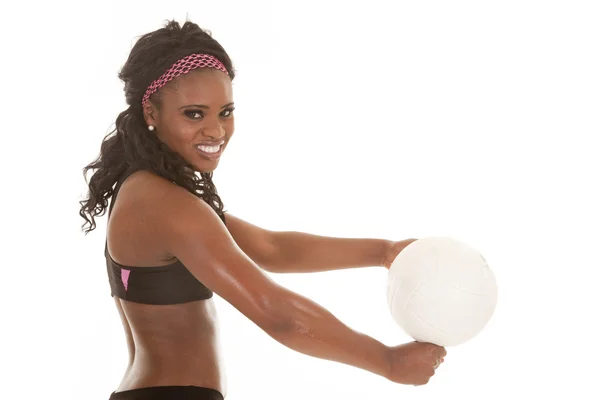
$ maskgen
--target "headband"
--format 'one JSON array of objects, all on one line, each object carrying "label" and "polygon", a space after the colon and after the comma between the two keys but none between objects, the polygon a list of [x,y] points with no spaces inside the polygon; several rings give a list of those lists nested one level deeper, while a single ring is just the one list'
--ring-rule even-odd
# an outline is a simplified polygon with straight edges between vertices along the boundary
[{"label": "headband", "polygon": [[191,54],[174,63],[164,74],[150,84],[145,93],[142,100],[142,106],[145,106],[151,95],[167,84],[170,81],[179,76],[187,73],[194,69],[207,67],[217,69],[229,75],[228,71],[222,63],[214,56],[207,54]]}]

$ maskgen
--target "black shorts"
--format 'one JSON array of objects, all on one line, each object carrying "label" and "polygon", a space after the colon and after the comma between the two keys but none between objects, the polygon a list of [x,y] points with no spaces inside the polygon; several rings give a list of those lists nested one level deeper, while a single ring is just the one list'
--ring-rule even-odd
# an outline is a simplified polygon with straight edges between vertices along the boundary
[{"label": "black shorts", "polygon": [[193,386],[160,386],[156,387],[150,387],[111,393],[109,400],[165,400],[169,399],[186,400],[224,400],[223,396],[219,391],[208,388]]}]

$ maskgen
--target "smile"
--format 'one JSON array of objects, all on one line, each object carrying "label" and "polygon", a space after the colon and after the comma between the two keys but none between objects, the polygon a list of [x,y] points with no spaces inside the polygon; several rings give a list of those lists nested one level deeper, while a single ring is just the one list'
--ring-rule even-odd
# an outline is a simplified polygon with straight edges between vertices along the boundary
[{"label": "smile", "polygon": [[223,140],[220,144],[212,145],[197,145],[196,148],[198,152],[203,158],[211,160],[215,160],[219,159],[222,153],[222,150],[224,142]]},{"label": "smile", "polygon": [[221,146],[219,145],[215,146],[197,146],[198,149],[204,152],[209,153],[215,153],[219,151]]}]

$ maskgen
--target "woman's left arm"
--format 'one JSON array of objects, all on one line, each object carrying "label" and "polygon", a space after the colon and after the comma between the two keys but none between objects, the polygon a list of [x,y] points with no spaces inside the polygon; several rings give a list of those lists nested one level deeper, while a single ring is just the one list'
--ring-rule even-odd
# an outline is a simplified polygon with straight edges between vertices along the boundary
[{"label": "woman's left arm", "polygon": [[329,237],[300,232],[286,231],[271,231],[260,228],[231,215],[226,215],[227,226],[233,238],[241,249],[262,268],[269,272],[282,273],[299,273],[328,271],[353,268],[380,266],[388,268],[393,260],[402,249],[416,239],[409,239],[398,242],[380,239],[365,239]]}]

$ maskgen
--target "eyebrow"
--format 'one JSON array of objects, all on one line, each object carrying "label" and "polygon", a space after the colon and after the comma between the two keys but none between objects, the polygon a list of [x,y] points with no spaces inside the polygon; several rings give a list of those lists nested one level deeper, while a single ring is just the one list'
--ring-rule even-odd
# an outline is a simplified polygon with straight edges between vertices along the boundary
[{"label": "eyebrow", "polygon": [[[190,104],[192,105],[188,105],[178,108],[181,109],[189,107],[195,107],[203,109],[210,109],[210,107],[205,105],[197,104]],[[229,103],[221,107],[221,109],[234,105],[234,102],[230,103]]]}]

